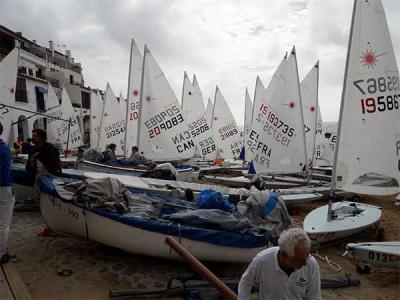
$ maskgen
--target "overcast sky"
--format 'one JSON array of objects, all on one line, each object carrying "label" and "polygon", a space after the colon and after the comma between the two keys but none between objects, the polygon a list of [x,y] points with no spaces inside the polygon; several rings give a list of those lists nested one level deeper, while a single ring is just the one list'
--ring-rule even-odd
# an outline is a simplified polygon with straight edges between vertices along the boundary
[{"label": "overcast sky", "polygon": [[[320,77],[319,98],[324,121],[336,121],[338,116],[353,1],[349,0],[251,0],[195,0],[146,0],[140,1],[118,0],[91,1],[73,0],[0,0],[0,23],[14,31],[21,31],[25,37],[37,40],[40,45],[48,46],[48,40],[53,40],[61,52],[65,52],[64,43],[70,49],[75,60],[82,63],[85,83],[93,88],[105,89],[107,80],[117,95],[121,91],[126,96],[129,61],[130,39],[134,37],[141,50],[146,43],[169,80],[179,100],[182,92],[183,72],[187,71],[190,77],[196,74],[206,102],[208,97],[213,98],[217,83],[232,110],[239,125],[243,124],[245,86],[253,96],[257,74],[267,84],[286,51],[290,51],[292,45],[296,45],[300,77],[304,77],[316,61],[320,59]],[[400,0],[383,0],[397,60],[400,60]]]}]

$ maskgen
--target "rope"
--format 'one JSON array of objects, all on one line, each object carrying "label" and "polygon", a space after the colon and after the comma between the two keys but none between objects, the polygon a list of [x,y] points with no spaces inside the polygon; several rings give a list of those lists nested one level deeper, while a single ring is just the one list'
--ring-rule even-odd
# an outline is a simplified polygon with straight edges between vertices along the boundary
[{"label": "rope", "polygon": [[315,257],[327,263],[330,267],[332,269],[337,272],[340,272],[342,270],[341,266],[337,263],[329,259],[328,256],[323,256],[319,255],[318,250],[316,250],[315,254],[311,254]]}]

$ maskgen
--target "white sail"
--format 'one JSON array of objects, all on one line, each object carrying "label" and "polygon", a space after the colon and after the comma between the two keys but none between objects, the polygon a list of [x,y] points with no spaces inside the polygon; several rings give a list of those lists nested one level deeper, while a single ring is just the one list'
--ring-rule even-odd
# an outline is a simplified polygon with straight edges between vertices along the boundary
[{"label": "white sail", "polygon": [[12,121],[12,109],[2,106],[1,104],[9,105],[13,105],[15,101],[15,97],[17,76],[18,48],[14,48],[8,55],[1,60],[0,65],[0,121],[3,127],[3,132],[1,137],[6,144],[9,141]]},{"label": "white sail", "polygon": [[103,100],[101,99],[100,92],[94,92],[92,89],[91,94],[91,98],[90,123],[90,143],[91,147],[97,147],[98,143],[100,129],[100,125],[102,116],[103,108]]},{"label": "white sail", "polygon": [[322,125],[322,141],[320,141],[320,150],[321,148],[319,159],[319,165],[322,166],[333,166],[334,162],[334,158],[336,146],[337,138],[337,123],[327,122]]},{"label": "white sail", "polygon": [[139,151],[144,153],[147,158],[155,160],[172,160],[188,158],[193,156],[195,145],[177,98],[163,72],[148,49],[145,47],[143,63],[142,85],[141,90],[139,120]]},{"label": "white sail", "polygon": [[[265,95],[266,90],[264,85],[262,81],[259,76],[257,76],[256,81],[254,96],[253,107],[252,116],[251,120],[253,123],[253,117],[255,114],[254,110],[257,106],[258,108],[260,107],[262,102],[264,99],[263,98]],[[279,66],[276,72],[282,68],[280,67]],[[281,63],[281,64],[283,67],[283,63]],[[276,76],[276,74],[273,75]]]},{"label": "white sail", "polygon": [[317,115],[316,128],[315,133],[316,131],[314,151],[312,163],[313,166],[323,166],[325,162],[321,161],[320,162],[321,156],[321,154],[323,150],[324,138],[325,140],[323,133],[323,122],[319,104],[317,101]]},{"label": "white sail", "polygon": [[204,105],[204,101],[202,92],[198,83],[196,75],[194,73],[193,78],[193,83],[192,81],[193,87],[193,97],[194,101],[193,106],[193,110],[195,110],[198,116],[203,115],[206,113]]},{"label": "white sail", "polygon": [[[48,85],[48,94],[46,112],[47,115],[62,119],[57,119],[49,117],[46,118],[47,124],[48,138],[50,142],[62,147],[63,150],[77,148],[83,145],[83,141],[75,112],[74,111],[71,101],[65,88],[62,89],[61,96],[61,106],[59,103],[59,99],[50,83]],[[70,119],[70,122],[66,121]]]},{"label": "white sail", "polygon": [[194,75],[192,84],[185,71],[184,76],[184,81],[182,95],[182,109],[184,112],[185,119],[188,120],[188,127],[199,152],[201,156],[211,160],[215,159],[216,151],[216,143],[210,124],[205,115],[205,111],[202,93],[195,75]]},{"label": "white sail", "polygon": [[215,95],[214,104],[212,120],[212,128],[214,135],[216,139],[217,146],[220,150],[221,156],[225,159],[238,158],[240,154],[243,145],[239,130],[237,124],[229,107],[227,103],[217,85]]},{"label": "white sail", "polygon": [[314,148],[315,144],[316,132],[317,114],[318,94],[319,67],[319,63],[317,62],[305,77],[302,81],[300,85],[301,95],[303,107],[304,127],[305,132],[306,144],[308,163],[312,163],[313,159]]},{"label": "white sail", "polygon": [[105,150],[106,146],[112,143],[116,144],[116,155],[123,155],[124,144],[125,124],[125,116],[122,111],[117,99],[111,88],[107,82],[107,87],[105,93],[103,103],[104,101],[103,107],[98,144],[97,148],[101,151]]},{"label": "white sail", "polygon": [[[246,86],[245,95],[245,103],[244,122],[243,142],[244,148],[246,144],[246,136],[247,136],[251,126],[253,110],[253,105],[247,88]],[[245,150],[245,160],[248,161],[249,157]]]},{"label": "white sail", "polygon": [[127,104],[127,103],[122,94],[121,92],[120,94],[118,100],[121,110],[123,114],[123,116],[126,116]]},{"label": "white sail", "polygon": [[249,150],[253,164],[257,173],[290,173],[302,171],[306,160],[302,107],[295,50],[294,47],[288,59],[283,59],[277,70],[273,76],[269,85],[259,103],[255,102],[252,126],[246,142],[250,145]]},{"label": "white sail", "polygon": [[197,113],[193,110],[191,105],[196,105],[196,103],[192,100],[193,94],[192,82],[190,80],[185,70],[184,75],[183,86],[182,91],[181,108],[184,114],[184,115],[187,119],[191,119]]},{"label": "white sail", "polygon": [[213,107],[213,103],[212,103],[210,98],[208,98],[207,106],[206,109],[205,116],[208,122],[212,127],[212,119]]},{"label": "white sail", "polygon": [[338,137],[333,183],[337,188],[358,193],[374,195],[390,195],[399,193],[400,167],[400,85],[398,68],[382,3],[380,0],[360,1],[356,0],[354,4],[353,18],[350,36],[342,98],[341,109],[339,120]]},{"label": "white sail", "polygon": [[130,64],[128,89],[127,104],[127,109],[128,107],[126,118],[127,122],[126,131],[125,143],[127,146],[125,155],[127,156],[132,146],[137,146],[138,142],[138,136],[137,138],[138,128],[140,97],[140,87],[142,74],[142,70],[143,58],[137,45],[134,39],[132,39],[131,44]]}]

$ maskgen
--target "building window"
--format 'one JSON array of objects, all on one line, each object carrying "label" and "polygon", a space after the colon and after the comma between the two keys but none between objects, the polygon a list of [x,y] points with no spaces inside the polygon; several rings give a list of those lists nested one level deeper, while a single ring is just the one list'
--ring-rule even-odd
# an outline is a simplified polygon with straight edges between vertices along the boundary
[{"label": "building window", "polygon": [[38,86],[35,86],[36,97],[37,111],[39,112],[43,112],[47,109],[45,107],[45,103],[44,94],[46,93],[46,89],[42,87]]},{"label": "building window", "polygon": [[74,84],[74,79],[73,75],[68,76],[70,77],[70,84]]},{"label": "building window", "polygon": [[27,70],[25,66],[22,66],[18,68],[18,73],[21,74],[27,74]]},{"label": "building window", "polygon": [[17,78],[17,82],[16,89],[15,100],[21,102],[28,102],[26,84],[26,80],[22,78],[18,77]]},{"label": "building window", "polygon": [[41,79],[45,79],[43,70],[41,70],[43,69],[39,67],[36,72],[36,77]]},{"label": "building window", "polygon": [[90,94],[86,92],[81,91],[82,108],[86,109],[90,109]]},{"label": "building window", "polygon": [[28,68],[28,74],[31,76],[33,76],[33,70],[30,68]]}]

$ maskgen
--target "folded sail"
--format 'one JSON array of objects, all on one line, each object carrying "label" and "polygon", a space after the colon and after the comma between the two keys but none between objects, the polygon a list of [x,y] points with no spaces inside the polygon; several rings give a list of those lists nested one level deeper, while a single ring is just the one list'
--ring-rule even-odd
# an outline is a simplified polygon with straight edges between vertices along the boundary
[{"label": "folded sail", "polygon": [[98,91],[96,92],[92,90],[91,92],[91,96],[90,101],[91,101],[90,112],[90,145],[93,147],[97,147],[99,136],[101,119],[103,110],[103,100],[101,99],[100,92]]}]

